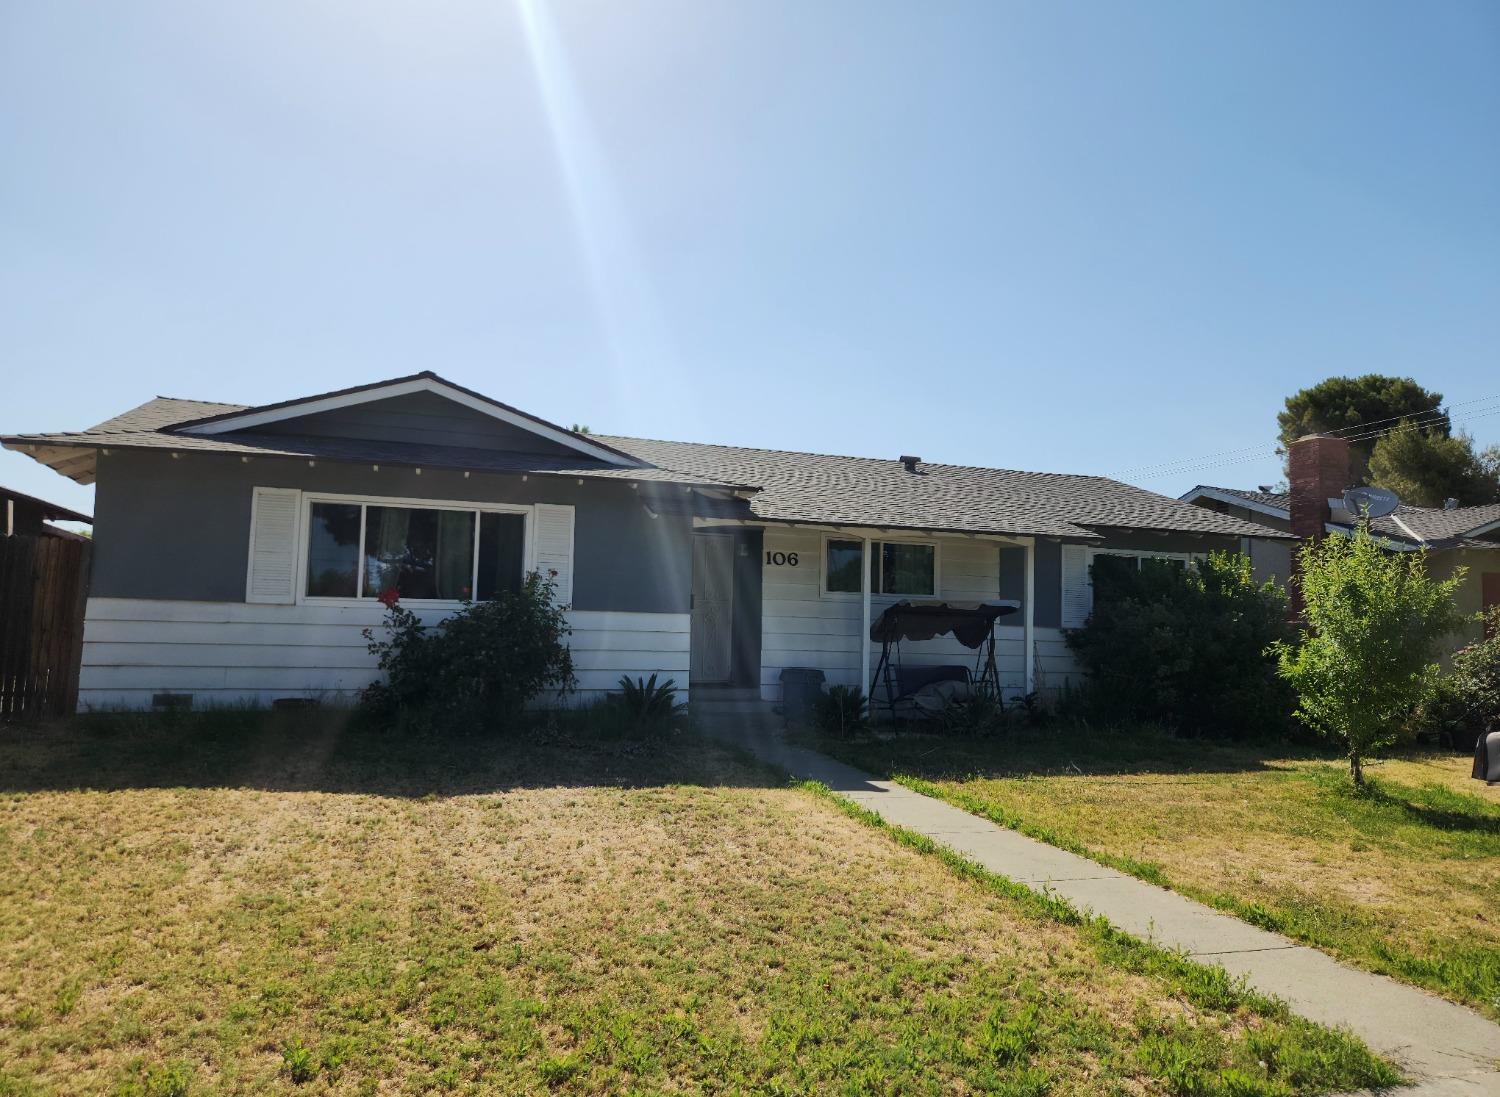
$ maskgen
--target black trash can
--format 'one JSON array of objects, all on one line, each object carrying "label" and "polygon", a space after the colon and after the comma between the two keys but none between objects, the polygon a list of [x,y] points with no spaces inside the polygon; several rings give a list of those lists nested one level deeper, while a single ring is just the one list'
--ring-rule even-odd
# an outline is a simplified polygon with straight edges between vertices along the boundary
[{"label": "black trash can", "polygon": [[1492,784],[1500,783],[1500,732],[1481,733],[1476,744],[1474,764],[1472,774],[1473,778]]},{"label": "black trash can", "polygon": [[782,713],[787,723],[809,724],[813,721],[816,701],[822,695],[825,676],[823,671],[812,668],[784,668],[779,676],[783,691]]}]

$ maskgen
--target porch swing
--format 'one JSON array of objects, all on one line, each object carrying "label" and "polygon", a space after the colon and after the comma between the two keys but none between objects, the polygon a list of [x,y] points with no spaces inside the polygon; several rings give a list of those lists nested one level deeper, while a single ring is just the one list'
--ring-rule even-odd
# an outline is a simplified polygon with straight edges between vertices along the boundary
[{"label": "porch swing", "polygon": [[[881,654],[867,693],[873,710],[877,683],[884,687],[884,705],[893,720],[897,719],[899,705],[924,717],[932,714],[929,705],[924,704],[923,694],[937,702],[956,693],[969,694],[982,693],[1000,699],[1000,686],[995,651],[995,620],[1020,611],[1019,601],[999,600],[992,602],[900,602],[885,609],[871,626],[870,639],[881,643]],[[902,641],[925,641],[948,633],[976,653],[973,670],[962,664],[906,666],[902,659]]]}]

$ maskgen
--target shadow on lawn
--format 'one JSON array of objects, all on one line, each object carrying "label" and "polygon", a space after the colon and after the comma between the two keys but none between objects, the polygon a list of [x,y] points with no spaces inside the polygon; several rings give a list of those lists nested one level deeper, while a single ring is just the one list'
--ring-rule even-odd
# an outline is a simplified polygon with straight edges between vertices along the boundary
[{"label": "shadow on lawn", "polygon": [[0,725],[0,792],[174,788],[231,788],[411,797],[468,795],[538,787],[655,787],[686,784],[745,787],[781,787],[786,780],[720,745],[678,728],[637,736],[599,734],[580,713],[537,718],[512,734],[402,733],[369,724],[354,713],[340,710],[276,711],[229,709],[145,714],[87,714],[62,722],[24,727]]},{"label": "shadow on lawn", "polygon": [[1022,727],[985,737],[955,736],[909,731],[874,735],[839,742],[805,732],[798,740],[883,776],[901,774],[937,781],[963,779],[1260,772],[1282,769],[1287,760],[1320,758],[1326,755],[1287,742],[1231,743],[1174,737],[1154,727],[1099,728],[1086,725],[1061,724],[1039,728]]},{"label": "shadow on lawn", "polygon": [[1344,792],[1404,816],[1408,821],[1444,831],[1500,835],[1500,812],[1488,808],[1474,798],[1439,787],[1416,788],[1373,779],[1357,792]]}]

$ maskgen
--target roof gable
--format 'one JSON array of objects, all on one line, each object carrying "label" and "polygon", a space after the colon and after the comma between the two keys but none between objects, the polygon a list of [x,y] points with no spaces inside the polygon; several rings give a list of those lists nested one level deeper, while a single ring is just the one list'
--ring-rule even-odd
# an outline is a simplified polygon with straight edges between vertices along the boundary
[{"label": "roof gable", "polygon": [[[440,432],[445,429],[433,398],[454,405],[449,425],[462,424],[469,441],[458,444],[488,448],[541,453],[571,452],[616,465],[638,465],[640,461],[614,448],[453,383],[430,372],[423,373],[288,401],[222,412],[172,426],[173,433],[214,437],[248,431],[391,440],[391,432]],[[488,433],[478,425],[485,423],[495,424]]]}]

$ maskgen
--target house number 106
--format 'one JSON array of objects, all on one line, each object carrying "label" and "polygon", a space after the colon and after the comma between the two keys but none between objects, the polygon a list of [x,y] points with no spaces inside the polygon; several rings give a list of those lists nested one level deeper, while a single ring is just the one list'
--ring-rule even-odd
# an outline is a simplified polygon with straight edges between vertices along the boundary
[{"label": "house number 106", "polygon": [[799,556],[797,552],[768,551],[765,554],[765,561],[767,565],[782,566],[798,566]]}]

